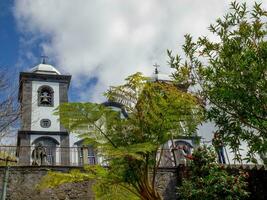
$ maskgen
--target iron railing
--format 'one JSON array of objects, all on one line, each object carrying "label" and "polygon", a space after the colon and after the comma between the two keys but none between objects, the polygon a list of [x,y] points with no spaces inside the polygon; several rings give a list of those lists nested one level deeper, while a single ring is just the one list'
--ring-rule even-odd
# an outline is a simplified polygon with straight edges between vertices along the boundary
[{"label": "iron railing", "polygon": [[27,165],[25,166],[34,165],[38,165],[67,166],[82,166],[86,164],[97,164],[98,162],[97,156],[95,151],[90,147],[63,147],[43,146],[38,149],[34,146],[0,146],[0,158],[12,157],[17,159],[17,165]]},{"label": "iron railing", "polygon": [[[17,158],[17,165],[23,166],[38,165],[61,166],[82,166],[86,164],[92,165],[97,164],[104,165],[108,165],[96,150],[91,147],[70,147],[42,146],[42,151],[36,152],[36,146],[0,146],[0,158],[5,158],[8,156],[12,158]],[[159,167],[174,167],[180,164],[180,159],[178,154],[176,150],[162,149],[157,151],[157,159],[159,162]],[[42,152],[43,158],[40,158]]]}]

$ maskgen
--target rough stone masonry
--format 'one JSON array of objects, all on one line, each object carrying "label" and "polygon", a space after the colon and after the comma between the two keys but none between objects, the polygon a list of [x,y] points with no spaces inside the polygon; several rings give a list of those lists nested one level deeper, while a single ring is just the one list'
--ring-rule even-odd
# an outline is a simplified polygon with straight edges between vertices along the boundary
[{"label": "rough stone masonry", "polygon": [[[51,189],[47,189],[40,191],[37,190],[36,185],[38,184],[42,177],[46,175],[49,170],[51,170],[63,172],[67,172],[76,167],[54,167],[26,166],[15,166],[10,168],[10,172],[9,177],[7,193],[7,200],[91,200],[95,199],[92,189],[93,181],[82,182],[76,183],[72,183],[64,184],[56,188]],[[172,200],[177,199],[176,193],[177,179],[177,169],[169,168],[161,168],[158,172],[157,177],[156,184],[164,199],[168,200]],[[2,189],[4,171],[5,167],[0,166],[0,186]]]}]

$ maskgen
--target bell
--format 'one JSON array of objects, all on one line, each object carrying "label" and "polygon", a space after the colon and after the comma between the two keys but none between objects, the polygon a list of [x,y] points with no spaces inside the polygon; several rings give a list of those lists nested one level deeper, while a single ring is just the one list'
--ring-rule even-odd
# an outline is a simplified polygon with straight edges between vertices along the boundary
[{"label": "bell", "polygon": [[42,100],[43,103],[49,103],[49,101],[47,97],[43,97]]},{"label": "bell", "polygon": [[45,92],[44,91],[41,95],[41,102],[45,104],[49,104],[50,102],[50,97],[49,93]]}]

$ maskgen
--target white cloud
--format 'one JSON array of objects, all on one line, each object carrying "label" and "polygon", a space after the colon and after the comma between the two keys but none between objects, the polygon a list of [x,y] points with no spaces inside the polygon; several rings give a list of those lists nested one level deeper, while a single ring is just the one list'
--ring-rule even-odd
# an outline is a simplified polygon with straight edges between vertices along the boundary
[{"label": "white cloud", "polygon": [[[189,33],[196,37],[209,34],[207,28],[216,18],[220,17],[228,10],[230,0],[206,0],[204,1],[192,0],[99,0],[95,1],[91,0],[18,0],[15,2],[14,13],[21,32],[29,37],[25,39],[41,42],[35,38],[47,38],[40,43],[36,45],[38,47],[55,62],[61,71],[69,73],[73,75],[73,79],[72,83],[78,88],[93,77],[97,77],[98,81],[96,85],[89,87],[90,91],[83,91],[80,96],[82,100],[100,101],[102,98],[102,93],[106,90],[108,86],[120,83],[128,75],[137,71],[141,71],[147,75],[151,75],[153,71],[152,65],[156,62],[160,64],[162,71],[168,72],[167,62],[166,49],[174,49],[181,48],[184,34]],[[21,52],[30,55],[35,52],[28,52],[24,48]],[[24,39],[24,43],[33,44]]]},{"label": "white cloud", "polygon": [[72,84],[78,87],[93,77],[97,77],[98,81],[96,85],[90,88],[90,90],[80,94],[83,100],[87,100],[100,101],[102,92],[106,90],[109,85],[118,84],[128,75],[137,71],[141,71],[149,76],[153,71],[152,65],[156,62],[160,64],[163,71],[168,71],[167,64],[166,49],[174,49],[183,43],[183,34],[190,33],[196,36],[208,34],[207,28],[209,24],[224,13],[228,5],[228,1],[214,0],[197,1],[189,0],[168,0],[164,1],[156,0],[147,0],[143,1],[139,0],[100,0],[96,1],[88,0],[78,0],[74,1],[66,0],[18,0],[15,4],[14,12],[21,31],[26,35],[30,34],[35,37],[44,37],[49,39],[44,41],[39,45],[44,53],[54,60],[57,65],[63,71],[72,74],[74,78]]}]

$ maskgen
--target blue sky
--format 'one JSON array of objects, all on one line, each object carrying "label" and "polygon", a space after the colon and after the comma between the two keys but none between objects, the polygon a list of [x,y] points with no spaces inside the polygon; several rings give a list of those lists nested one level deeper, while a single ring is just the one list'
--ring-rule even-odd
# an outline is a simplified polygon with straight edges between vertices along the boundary
[{"label": "blue sky", "polygon": [[[159,63],[161,73],[170,74],[166,50],[170,49],[177,53],[181,53],[181,47],[183,43],[185,34],[190,33],[195,38],[204,35],[213,38],[207,27],[219,17],[223,16],[228,11],[230,0],[207,0],[203,1],[193,0],[145,0],[113,0],[111,4],[109,0],[73,0],[0,0],[0,68],[8,71],[12,81],[17,80],[19,71],[26,71],[40,62],[40,56],[45,55],[49,57],[48,62],[53,65],[64,74],[72,74],[70,101],[92,101],[99,102],[104,101],[103,92],[111,85],[121,84],[128,75],[140,71],[149,76],[153,74],[153,64]],[[263,0],[263,6],[267,7],[267,0]],[[254,1],[245,1],[250,5]]]},{"label": "blue sky", "polygon": [[[28,33],[27,31],[19,30],[18,24],[18,20],[14,17],[15,7],[15,1],[11,0],[4,0],[0,2],[0,51],[0,67],[1,71],[6,71],[6,73],[12,86],[16,87],[20,71],[26,71],[40,62],[42,55],[45,55],[39,45],[43,42],[49,40],[49,38],[44,36],[40,38],[37,38],[34,42],[29,45],[21,41],[31,37],[33,33]],[[97,82],[97,77],[92,78],[84,81],[84,85],[79,87],[79,90],[83,90],[83,88],[89,88]],[[80,98],[76,88],[70,87],[70,101],[78,101]],[[24,50],[29,51],[33,54],[30,58],[23,54]],[[54,64],[54,61],[49,59],[50,64]]]},{"label": "blue sky", "polygon": [[[0,3],[0,11],[1,9],[0,18],[0,42],[1,46],[0,51],[0,63],[1,69],[8,69],[15,72],[20,71],[26,70],[30,67],[39,62],[35,60],[42,55],[42,49],[37,45],[47,38],[39,38],[39,41],[36,41],[30,45],[26,46],[21,40],[31,36],[27,31],[19,30],[18,25],[17,27],[18,21],[14,16],[15,8],[14,2],[16,1],[10,0],[2,0]],[[30,60],[23,53],[23,49],[24,51],[26,47],[28,49],[35,54],[34,59]],[[23,65],[20,63],[23,58]]]},{"label": "blue sky", "polygon": [[[5,70],[13,85],[16,85],[20,71],[26,71],[40,63],[42,54],[48,56],[48,63],[53,65],[63,74],[72,74],[72,79],[69,97],[70,101],[88,101],[101,102],[105,101],[103,94],[109,86],[121,84],[127,76],[138,71],[148,76],[152,75],[154,71],[153,64],[158,63],[160,72],[169,75],[171,71],[167,64],[168,60],[166,50],[170,49],[177,53],[182,54],[181,47],[184,41],[184,35],[189,33],[195,38],[203,35],[213,38],[207,27],[219,17],[223,16],[229,8],[230,0],[207,0],[203,1],[191,0],[145,0],[113,0],[111,4],[109,0],[75,0],[75,4],[72,0],[0,0],[0,70]],[[263,0],[263,6],[267,7],[267,0]],[[250,7],[254,1],[247,1]]]},{"label": "blue sky", "polygon": [[16,65],[18,59],[19,47],[19,34],[16,27],[15,22],[16,24],[15,19],[12,12],[13,1],[1,1],[0,4],[0,11],[1,9],[0,16],[0,45],[1,43],[0,51],[0,55],[1,55],[0,59],[0,63],[1,69],[7,67],[11,68],[12,66]]}]

